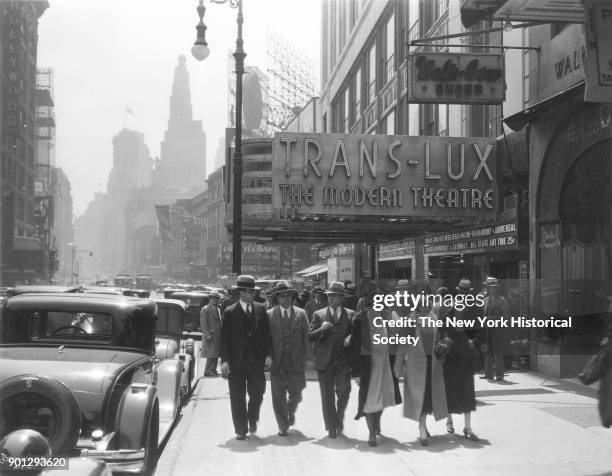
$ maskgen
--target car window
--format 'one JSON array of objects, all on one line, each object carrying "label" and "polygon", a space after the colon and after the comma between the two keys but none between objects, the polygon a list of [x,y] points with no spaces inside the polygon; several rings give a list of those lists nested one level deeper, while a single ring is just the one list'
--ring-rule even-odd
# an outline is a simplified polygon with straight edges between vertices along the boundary
[{"label": "car window", "polygon": [[112,316],[104,313],[86,312],[57,311],[40,312],[36,311],[31,313],[30,318],[30,327],[31,331],[30,336],[32,340],[41,340],[46,338],[79,339],[106,341],[110,339],[113,333],[113,321]]}]

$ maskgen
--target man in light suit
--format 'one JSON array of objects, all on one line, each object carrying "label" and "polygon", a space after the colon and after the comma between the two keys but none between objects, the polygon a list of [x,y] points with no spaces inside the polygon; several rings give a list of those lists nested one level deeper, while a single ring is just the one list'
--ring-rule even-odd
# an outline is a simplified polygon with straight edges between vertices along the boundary
[{"label": "man in light suit", "polygon": [[[222,363],[221,368],[223,376],[228,378],[232,417],[237,440],[246,440],[247,429],[252,434],[257,432],[257,425],[266,385],[264,369],[272,364],[271,355],[272,347],[268,316],[264,305],[253,301],[256,292],[254,276],[242,275],[237,278],[236,288],[239,293],[239,300],[225,309],[222,316],[220,355]],[[247,392],[249,397],[248,406],[246,400]]]},{"label": "man in light suit", "polygon": [[206,358],[206,365],[204,371],[204,377],[214,377],[218,376],[217,367],[220,343],[221,317],[220,310],[218,306],[220,296],[217,292],[210,293],[210,302],[200,310],[200,327],[203,334],[203,338],[201,352],[201,357]]},{"label": "man in light suit", "polygon": [[272,339],[272,352],[271,381],[273,408],[279,429],[278,436],[287,436],[289,427],[295,424],[295,413],[299,403],[302,399],[302,390],[306,387],[305,372],[305,360],[308,344],[308,336],[309,328],[306,314],[304,310],[292,305],[292,299],[297,293],[287,282],[280,282],[272,292],[272,296],[277,299],[278,305],[268,310],[268,314]]},{"label": "man in light suit", "polygon": [[[329,438],[337,438],[339,432],[343,432],[344,415],[351,391],[349,354],[350,336],[354,311],[342,307],[341,303],[345,293],[344,285],[340,282],[332,282],[327,291],[329,306],[313,313],[309,334],[309,339],[314,342],[315,360],[320,388],[324,421]],[[336,404],[334,394],[338,395]]]}]

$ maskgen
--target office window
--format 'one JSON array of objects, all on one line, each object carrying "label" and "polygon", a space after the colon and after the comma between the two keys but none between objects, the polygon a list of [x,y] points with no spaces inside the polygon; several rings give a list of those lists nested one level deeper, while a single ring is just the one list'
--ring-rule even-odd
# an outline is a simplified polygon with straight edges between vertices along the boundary
[{"label": "office window", "polygon": [[350,98],[349,93],[350,91],[348,85],[343,93],[343,112],[342,110],[343,118],[343,132],[348,134],[350,125],[349,123],[350,119]]},{"label": "office window", "polygon": [[368,104],[370,104],[375,100],[376,96],[376,54],[375,41],[370,48],[368,52]]},{"label": "office window", "polygon": [[436,121],[437,127],[437,135],[442,136],[449,136],[448,112],[450,107],[446,104],[440,104],[437,108],[437,116]]},{"label": "office window", "polygon": [[385,70],[385,77],[384,79],[385,83],[389,81],[393,75],[395,70],[395,14],[392,14],[386,24],[385,31]]},{"label": "office window", "polygon": [[355,71],[353,82],[353,91],[354,97],[352,117],[352,122],[355,122],[361,115],[361,67]]},{"label": "office window", "polygon": [[385,133],[388,135],[394,135],[395,133],[395,112],[393,111],[386,116],[385,121]]}]

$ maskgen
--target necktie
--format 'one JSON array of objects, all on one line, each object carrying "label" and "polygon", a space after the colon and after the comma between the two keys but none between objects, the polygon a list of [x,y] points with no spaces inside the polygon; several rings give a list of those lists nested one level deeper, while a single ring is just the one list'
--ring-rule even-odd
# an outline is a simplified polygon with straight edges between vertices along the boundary
[{"label": "necktie", "polygon": [[334,323],[337,323],[338,321],[338,312],[336,308],[333,313],[333,319]]},{"label": "necktie", "polygon": [[249,323],[251,327],[251,329],[255,330],[255,321],[252,307],[251,305],[247,305],[247,316],[249,320]]},{"label": "necktie", "polygon": [[288,318],[288,313],[286,309],[285,308],[283,316],[286,321]]}]

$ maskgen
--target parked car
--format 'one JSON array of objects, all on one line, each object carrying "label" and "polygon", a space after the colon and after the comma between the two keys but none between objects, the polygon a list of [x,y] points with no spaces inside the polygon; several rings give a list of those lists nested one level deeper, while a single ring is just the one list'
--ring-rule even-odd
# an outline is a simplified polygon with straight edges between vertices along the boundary
[{"label": "parked car", "polygon": [[151,294],[149,290],[143,289],[124,289],[122,293],[126,296],[130,296],[144,298],[149,298]]},{"label": "parked car", "polygon": [[180,411],[180,382],[184,367],[181,360],[159,360],[155,358],[156,303],[150,300],[110,295],[70,293],[26,294],[7,299],[0,308],[0,438],[14,430],[26,428],[38,431],[47,438],[54,453],[61,455],[75,454],[105,461],[113,470],[148,474],[154,464],[158,446],[172,426]]},{"label": "parked car", "polygon": [[23,285],[10,289],[8,292],[9,297],[23,294],[42,293],[76,293],[81,292],[83,286],[77,285],[62,286],[60,285]]},{"label": "parked car", "polygon": [[82,293],[89,294],[95,294],[116,295],[125,295],[122,289],[117,287],[109,286],[85,286],[81,291]]},{"label": "parked car", "polygon": [[186,306],[184,302],[180,300],[164,299],[155,299],[158,306],[158,318],[156,324],[156,358],[160,360],[169,359],[178,359],[183,361],[185,370],[183,373],[181,381],[181,394],[185,396],[191,393],[194,381],[197,376],[197,364],[198,356],[195,350],[195,343],[193,338],[187,336],[183,337],[183,326],[186,313]]},{"label": "parked car", "polygon": [[183,334],[188,335],[195,339],[200,340],[202,339],[202,335],[200,327],[200,310],[209,303],[209,298],[210,294],[201,292],[189,291],[179,291],[172,294],[170,299],[177,299],[186,303],[186,314],[183,327]]}]

